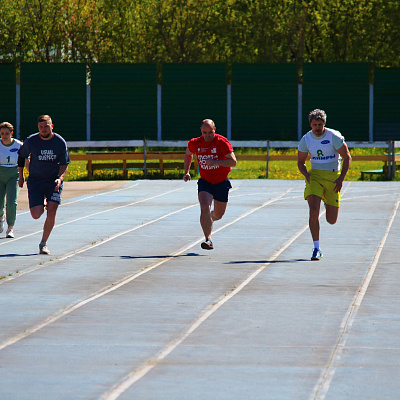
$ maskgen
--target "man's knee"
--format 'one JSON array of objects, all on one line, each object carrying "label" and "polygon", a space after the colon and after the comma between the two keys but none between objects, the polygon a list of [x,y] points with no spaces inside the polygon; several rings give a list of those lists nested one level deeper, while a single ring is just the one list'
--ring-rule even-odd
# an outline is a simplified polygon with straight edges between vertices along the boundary
[{"label": "man's knee", "polygon": [[340,208],[328,205],[326,207],[326,220],[329,224],[333,225],[337,222],[339,210],[339,209]]},{"label": "man's knee", "polygon": [[329,224],[334,225],[337,221],[338,217],[337,215],[335,216],[330,216],[326,215],[326,220]]},{"label": "man's knee", "polygon": [[42,215],[44,212],[44,207],[38,206],[30,209],[31,215],[33,219],[39,219]]},{"label": "man's knee", "polygon": [[200,209],[202,214],[210,214],[210,208],[211,208],[209,204],[205,204],[204,202],[204,204],[200,203]]},{"label": "man's knee", "polygon": [[47,219],[54,220],[55,220],[56,216],[56,210],[48,210],[47,213]]},{"label": "man's knee", "polygon": [[215,221],[220,220],[223,216],[225,212],[216,212],[214,209],[211,213],[211,216],[214,222]]},{"label": "man's knee", "polygon": [[227,203],[216,201],[214,201],[214,207],[211,213],[212,219],[215,221],[220,220],[224,215],[226,210],[227,204]]},{"label": "man's knee", "polygon": [[58,207],[58,204],[53,202],[48,202],[47,207],[47,218],[50,219],[55,219]]}]

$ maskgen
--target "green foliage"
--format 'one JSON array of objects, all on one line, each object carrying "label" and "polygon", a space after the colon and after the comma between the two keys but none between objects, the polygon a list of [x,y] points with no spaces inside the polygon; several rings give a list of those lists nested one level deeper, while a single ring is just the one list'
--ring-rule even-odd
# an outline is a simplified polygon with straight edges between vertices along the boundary
[{"label": "green foliage", "polygon": [[394,0],[172,0],[1,0],[0,5],[0,61],[91,62],[185,62],[318,62],[373,62],[379,66],[400,66],[400,1]]}]

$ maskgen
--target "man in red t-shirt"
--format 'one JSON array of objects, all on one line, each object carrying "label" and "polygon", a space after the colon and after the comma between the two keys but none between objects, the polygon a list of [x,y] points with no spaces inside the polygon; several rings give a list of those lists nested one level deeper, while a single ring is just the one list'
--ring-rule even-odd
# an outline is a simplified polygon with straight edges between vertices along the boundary
[{"label": "man in red t-shirt", "polygon": [[[201,129],[202,136],[190,140],[185,154],[184,165],[185,172],[183,179],[185,182],[191,179],[189,172],[193,156],[196,153],[201,177],[198,181],[198,196],[201,209],[200,222],[202,228],[205,236],[205,240],[201,245],[202,249],[213,250],[213,244],[211,240],[211,234],[213,222],[222,218],[225,212],[228,200],[228,193],[231,186],[228,175],[232,167],[236,165],[236,158],[234,154],[232,146],[228,140],[221,135],[215,133],[216,128],[214,123],[211,119],[206,119],[202,122]],[[211,211],[211,205],[214,200],[214,209]]]}]

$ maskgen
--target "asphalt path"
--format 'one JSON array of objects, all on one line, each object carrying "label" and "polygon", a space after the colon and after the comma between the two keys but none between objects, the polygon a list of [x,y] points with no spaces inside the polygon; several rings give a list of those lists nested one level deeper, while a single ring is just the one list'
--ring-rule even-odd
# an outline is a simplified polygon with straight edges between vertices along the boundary
[{"label": "asphalt path", "polygon": [[215,249],[207,252],[199,247],[202,239],[195,181],[143,181],[118,183],[67,198],[59,209],[56,225],[48,243],[51,256],[36,254],[44,218],[34,221],[26,209],[19,211],[15,228],[16,239],[0,239],[0,399],[104,399],[173,400],[194,399],[397,399],[400,391],[400,341],[398,244],[400,187],[397,182],[345,182],[338,224],[328,225],[321,210],[321,247],[325,255],[320,262],[310,261],[312,243],[307,225],[308,211],[303,196],[304,183],[300,181],[234,180],[226,215],[215,223],[213,237]]}]

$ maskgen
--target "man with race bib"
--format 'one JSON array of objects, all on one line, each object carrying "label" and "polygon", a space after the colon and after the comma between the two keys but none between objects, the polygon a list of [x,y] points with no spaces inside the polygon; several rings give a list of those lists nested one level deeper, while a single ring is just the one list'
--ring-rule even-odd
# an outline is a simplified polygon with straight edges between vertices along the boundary
[{"label": "man with race bib", "polygon": [[[320,260],[323,256],[320,248],[319,237],[320,228],[319,221],[319,215],[321,200],[325,203],[326,211],[326,219],[328,223],[335,224],[337,220],[340,206],[340,193],[343,183],[351,162],[351,157],[347,146],[343,137],[339,131],[325,127],[326,123],[326,114],[323,110],[315,109],[309,115],[310,131],[304,135],[300,141],[298,148],[298,169],[303,174],[306,179],[306,185],[304,196],[308,203],[309,207],[309,226],[314,245],[311,260]],[[306,163],[307,155],[310,154],[311,170],[307,172]],[[341,161],[343,158],[343,163],[341,169]]]},{"label": "man with race bib", "polygon": [[[189,172],[193,156],[196,153],[201,177],[198,181],[198,197],[201,209],[200,222],[206,240],[201,244],[202,249],[211,250],[214,248],[211,238],[212,227],[214,221],[221,219],[225,212],[228,200],[228,193],[231,186],[228,175],[232,167],[236,166],[236,158],[234,154],[232,146],[227,138],[216,133],[216,128],[214,122],[209,119],[204,119],[201,125],[201,136],[190,140],[185,154],[184,165],[185,172],[183,179],[185,182],[191,179]],[[214,201],[214,207],[212,211],[211,208]]]}]

